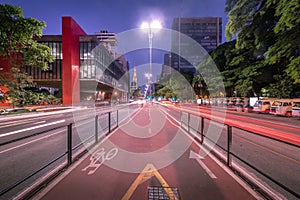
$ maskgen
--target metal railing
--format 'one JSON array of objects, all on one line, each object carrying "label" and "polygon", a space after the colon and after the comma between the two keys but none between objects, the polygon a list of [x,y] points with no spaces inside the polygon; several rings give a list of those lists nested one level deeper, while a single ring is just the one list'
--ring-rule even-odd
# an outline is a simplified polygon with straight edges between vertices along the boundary
[{"label": "metal railing", "polygon": [[[104,112],[95,116],[94,121],[95,126],[94,134],[79,143],[75,146],[73,146],[73,137],[74,133],[73,131],[74,127],[73,123],[66,123],[65,125],[59,126],[52,128],[36,133],[28,135],[12,140],[7,141],[0,143],[0,147],[6,145],[10,144],[29,138],[47,133],[54,130],[61,129],[65,129],[67,141],[66,147],[66,151],[43,166],[35,171],[12,184],[4,189],[0,191],[0,197],[10,192],[14,189],[19,186],[26,181],[30,179],[50,166],[56,163],[63,158],[66,157],[62,164],[57,164],[54,174],[53,172],[50,177],[38,184],[38,186],[34,188],[25,194],[26,198],[30,198],[46,185],[63,171],[67,169],[75,160],[80,158],[83,155],[91,148],[95,146],[99,141],[107,136],[119,126],[119,109],[115,110]],[[100,116],[104,118],[106,114],[108,119],[107,127],[103,127],[101,130],[105,132],[100,134],[102,138],[99,138],[99,124]],[[87,141],[94,141],[90,146],[82,147]],[[74,155],[74,151],[79,149],[81,147],[80,152]],[[88,118],[79,120],[81,121],[88,120]],[[115,114],[114,118],[112,114]]]},{"label": "metal railing", "polygon": [[[227,155],[223,156],[215,150],[211,149],[213,154],[220,160],[225,163],[228,167],[239,175],[245,180],[253,186],[257,190],[265,196],[269,196],[265,192],[261,190],[258,186],[246,177],[237,169],[232,165],[233,158],[235,158],[265,177],[274,183],[285,191],[291,194],[298,199],[300,199],[300,194],[292,190],[288,187],[279,181],[275,179],[269,175],[265,172],[259,169],[252,164],[233,152],[232,148],[233,142],[233,128],[239,129],[248,133],[262,137],[284,144],[294,147],[300,150],[300,146],[296,144],[278,139],[249,130],[233,125],[235,124],[224,123],[217,121],[207,117],[201,116],[200,114],[196,115],[186,111],[180,111],[180,119],[181,127],[191,135],[198,137],[194,138],[201,144],[205,146],[204,142],[206,139],[224,151]],[[227,147],[225,148],[208,137],[204,132],[204,120],[209,120],[226,126],[226,139]],[[198,118],[199,122],[198,127],[193,127],[191,124],[191,116]]]}]

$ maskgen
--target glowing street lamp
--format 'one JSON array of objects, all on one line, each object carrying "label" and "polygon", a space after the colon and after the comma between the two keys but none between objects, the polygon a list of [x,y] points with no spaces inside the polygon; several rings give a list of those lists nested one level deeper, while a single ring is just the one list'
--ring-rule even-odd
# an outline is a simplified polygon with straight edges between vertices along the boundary
[{"label": "glowing street lamp", "polygon": [[152,76],[152,42],[154,33],[159,31],[162,27],[160,22],[157,20],[155,20],[150,23],[146,22],[143,22],[141,26],[141,29],[147,32],[149,41],[149,72],[147,76],[145,75],[148,79],[148,83],[150,83],[150,79]]},{"label": "glowing street lamp", "polygon": [[150,78],[151,80],[152,74],[150,73],[145,73],[145,76],[148,80],[148,85],[150,82]]},{"label": "glowing street lamp", "polygon": [[151,85],[150,80],[152,76],[152,74],[150,73],[145,73],[145,77],[146,77],[148,81],[147,82],[145,93],[144,97],[145,95],[145,98],[149,89],[150,86],[150,92],[149,93],[151,97]]}]

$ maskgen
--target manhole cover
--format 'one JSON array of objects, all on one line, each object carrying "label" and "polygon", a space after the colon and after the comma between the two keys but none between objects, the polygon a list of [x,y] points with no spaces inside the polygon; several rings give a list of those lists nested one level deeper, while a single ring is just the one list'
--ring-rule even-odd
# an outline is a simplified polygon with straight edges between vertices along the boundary
[{"label": "manhole cover", "polygon": [[150,186],[152,187],[148,187],[148,200],[180,200],[180,196],[179,193],[178,188],[170,187],[164,187]]}]

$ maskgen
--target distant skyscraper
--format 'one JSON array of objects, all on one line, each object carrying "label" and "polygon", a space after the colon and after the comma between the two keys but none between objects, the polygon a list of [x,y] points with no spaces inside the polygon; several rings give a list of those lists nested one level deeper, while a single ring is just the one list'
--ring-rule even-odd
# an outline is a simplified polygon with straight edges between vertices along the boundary
[{"label": "distant skyscraper", "polygon": [[134,65],[133,73],[133,77],[132,81],[130,85],[130,93],[132,94],[137,88],[137,77],[136,68]]},{"label": "distant skyscraper", "polygon": [[[172,25],[172,29],[188,36],[199,43],[207,52],[213,51],[217,46],[221,44],[222,40],[222,17],[196,17],[194,18],[174,18]],[[193,63],[189,63],[184,59],[181,58],[180,61],[178,56],[172,53],[172,67],[180,71],[194,71]],[[172,50],[179,53],[188,47],[189,49],[188,44],[181,39],[178,34],[172,34]]]},{"label": "distant skyscraper", "polygon": [[164,57],[164,64],[162,66],[162,71],[160,75],[160,79],[162,79],[167,76],[170,75],[171,75],[171,54],[167,53],[169,54],[165,54]]}]

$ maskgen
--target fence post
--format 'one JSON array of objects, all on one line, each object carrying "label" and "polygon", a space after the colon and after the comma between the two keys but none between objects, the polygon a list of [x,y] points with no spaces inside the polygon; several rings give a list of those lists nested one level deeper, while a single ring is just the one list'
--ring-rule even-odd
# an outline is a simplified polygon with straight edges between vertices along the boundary
[{"label": "fence post", "polygon": [[95,118],[95,143],[98,143],[98,115],[96,115]]},{"label": "fence post", "polygon": [[201,117],[201,145],[204,141],[204,117]]},{"label": "fence post", "polygon": [[188,113],[188,120],[187,124],[188,128],[188,133],[190,133],[190,113]]},{"label": "fence post", "polygon": [[72,123],[70,123],[67,127],[67,159],[68,165],[69,167],[72,163]]},{"label": "fence post", "polygon": [[116,116],[117,120],[116,119],[117,123],[116,121],[117,125],[118,128],[119,124],[119,112],[118,111],[119,111],[118,109],[116,115],[118,116]]},{"label": "fence post", "polygon": [[232,126],[228,125],[227,126],[227,166],[229,166],[230,167],[232,163],[231,151],[232,143]]},{"label": "fence post", "polygon": [[111,133],[111,111],[109,111],[108,114],[108,132]]},{"label": "fence post", "polygon": [[182,127],[182,111],[180,111],[180,127]]}]

